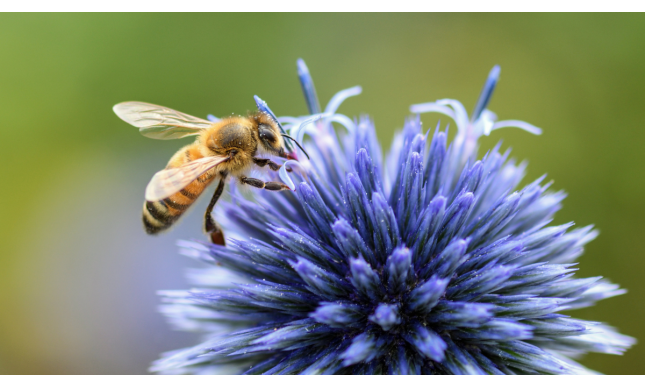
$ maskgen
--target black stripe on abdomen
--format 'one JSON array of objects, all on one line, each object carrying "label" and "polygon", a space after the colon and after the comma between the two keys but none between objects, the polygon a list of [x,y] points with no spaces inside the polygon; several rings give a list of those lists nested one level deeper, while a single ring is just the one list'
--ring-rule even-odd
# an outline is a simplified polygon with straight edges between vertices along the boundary
[{"label": "black stripe on abdomen", "polygon": [[199,196],[190,192],[185,189],[183,189],[179,191],[182,195],[189,199],[194,200]]},{"label": "black stripe on abdomen", "polygon": [[163,204],[167,207],[169,207],[179,211],[184,211],[191,205],[189,204],[180,204],[175,202],[169,198],[167,198],[162,200]]},{"label": "black stripe on abdomen", "polygon": [[[173,216],[169,213],[166,205],[162,202],[154,202],[146,201],[144,205],[143,214],[143,222],[145,230],[149,234],[155,234],[168,228],[175,222],[178,216]],[[154,205],[158,203],[158,206]]]}]

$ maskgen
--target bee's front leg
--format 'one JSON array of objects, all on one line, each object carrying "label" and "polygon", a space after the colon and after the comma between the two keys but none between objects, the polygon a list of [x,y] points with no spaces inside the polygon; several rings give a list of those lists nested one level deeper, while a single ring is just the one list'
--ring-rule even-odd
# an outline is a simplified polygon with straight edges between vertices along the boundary
[{"label": "bee's front leg", "polygon": [[253,158],[253,162],[258,166],[260,167],[264,167],[268,165],[270,169],[274,171],[278,171],[282,166],[283,165],[277,164],[269,159]]},{"label": "bee's front leg", "polygon": [[246,184],[258,188],[273,191],[291,190],[287,185],[277,182],[265,182],[259,179],[242,176],[239,181],[243,184]]},{"label": "bee's front leg", "polygon": [[[274,171],[278,171],[282,166],[281,164],[277,164],[269,159],[253,158],[254,163],[258,166],[261,167],[269,166],[270,169]],[[287,172],[291,172],[291,168],[287,168]]]}]

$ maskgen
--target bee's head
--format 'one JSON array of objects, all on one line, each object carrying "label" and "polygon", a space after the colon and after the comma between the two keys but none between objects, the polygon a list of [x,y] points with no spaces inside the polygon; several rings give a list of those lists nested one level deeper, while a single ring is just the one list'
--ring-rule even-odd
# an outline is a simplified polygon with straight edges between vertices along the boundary
[{"label": "bee's head", "polygon": [[277,119],[266,103],[258,97],[254,96],[259,111],[253,116],[258,126],[258,136],[260,140],[260,146],[266,151],[285,158],[298,160],[292,146],[288,146],[289,152],[285,151],[285,143],[283,138],[286,138],[295,143],[309,159],[309,156],[301,145],[293,138],[286,134],[279,124]]},{"label": "bee's head", "polygon": [[285,158],[284,141],[279,128],[272,118],[265,114],[259,113],[254,117],[258,125],[257,128],[257,132],[259,140],[259,147],[266,152],[280,156]]}]

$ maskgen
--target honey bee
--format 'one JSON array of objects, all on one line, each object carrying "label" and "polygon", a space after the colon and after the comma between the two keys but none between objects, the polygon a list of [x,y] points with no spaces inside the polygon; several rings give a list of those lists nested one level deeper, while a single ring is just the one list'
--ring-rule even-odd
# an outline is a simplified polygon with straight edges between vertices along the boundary
[{"label": "honey bee", "polygon": [[261,154],[270,154],[295,160],[292,147],[283,138],[293,141],[308,156],[300,144],[294,139],[288,136],[264,101],[255,96],[259,110],[246,116],[231,116],[214,123],[164,107],[142,102],[125,102],[115,105],[113,109],[118,117],[139,129],[141,134],[150,138],[165,140],[197,135],[195,142],[180,149],[172,157],[165,168],[154,175],[146,188],[143,209],[143,224],[147,234],[156,234],[171,227],[213,181],[220,180],[204,216],[204,229],[214,244],[225,245],[224,233],[211,215],[213,209],[223,191],[227,178],[234,177],[242,184],[272,191],[290,190],[287,185],[277,182],[268,182],[245,176],[253,166],[268,167],[275,172],[282,166],[267,158],[257,157]]}]

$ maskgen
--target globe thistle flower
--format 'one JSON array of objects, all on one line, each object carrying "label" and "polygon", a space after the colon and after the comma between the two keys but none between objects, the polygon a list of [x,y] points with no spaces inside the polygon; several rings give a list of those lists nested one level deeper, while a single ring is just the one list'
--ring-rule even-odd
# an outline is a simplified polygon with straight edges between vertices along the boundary
[{"label": "globe thistle flower", "polygon": [[[294,191],[285,193],[254,192],[243,195],[233,189],[230,201],[217,209],[228,237],[228,247],[199,242],[180,241],[181,251],[210,265],[189,272],[195,290],[163,292],[165,304],[162,310],[179,329],[206,333],[202,344],[169,353],[153,364],[152,371],[165,373],[344,374],[561,374],[590,372],[572,359],[589,352],[620,354],[635,342],[601,323],[576,319],[563,314],[625,292],[600,277],[575,278],[576,260],[597,233],[591,226],[574,229],[573,224],[549,225],[566,194],[550,191],[544,177],[518,189],[527,164],[514,162],[498,145],[477,160],[477,138],[501,127],[514,126],[539,135],[540,129],[521,121],[499,121],[487,107],[499,75],[499,66],[492,70],[470,119],[460,102],[448,99],[411,106],[412,115],[395,138],[384,162],[372,121],[367,116],[353,120],[336,112],[343,100],[362,92],[358,86],[335,95],[322,111],[311,78],[302,59],[298,61],[298,71],[310,116],[278,118],[292,137],[304,142],[311,159],[288,160],[278,174]],[[448,115],[458,124],[453,142],[439,125],[431,132],[422,126],[419,114],[432,111]]]}]

